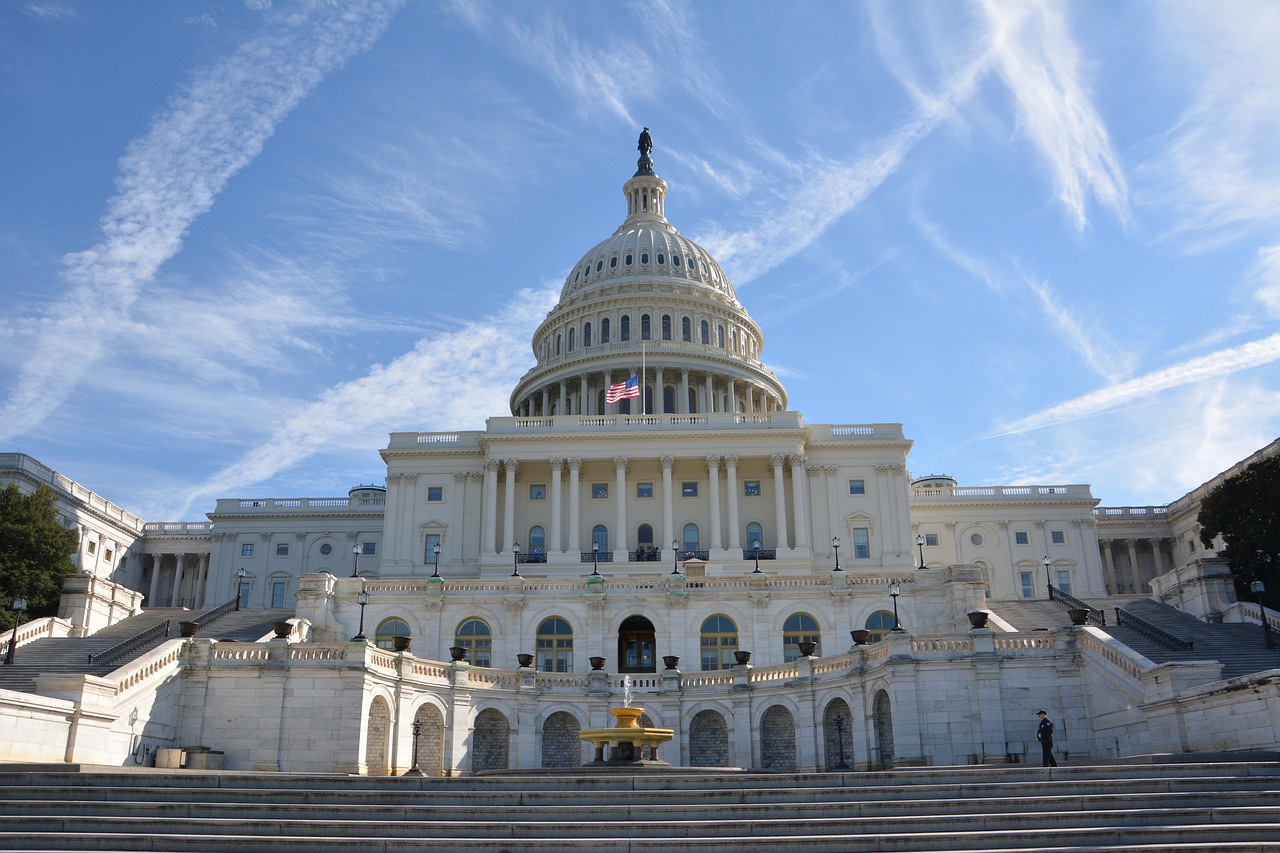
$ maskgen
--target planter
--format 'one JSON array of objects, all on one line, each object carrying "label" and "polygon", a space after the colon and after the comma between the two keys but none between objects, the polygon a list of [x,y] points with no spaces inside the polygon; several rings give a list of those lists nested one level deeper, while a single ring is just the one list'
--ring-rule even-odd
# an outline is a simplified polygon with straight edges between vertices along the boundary
[{"label": "planter", "polygon": [[664,667],[669,670],[673,670],[677,669],[680,658],[677,656],[669,656],[663,656]]},{"label": "planter", "polygon": [[180,636],[184,638],[194,637],[197,633],[201,623],[190,621],[181,621],[179,625]]},{"label": "planter", "polygon": [[288,638],[293,632],[293,624],[286,621],[282,621],[273,623],[273,628],[276,638]]},{"label": "planter", "polygon": [[465,662],[469,650],[465,647],[450,647],[449,651],[452,660],[456,662]]},{"label": "planter", "polygon": [[1068,614],[1072,625],[1077,626],[1081,626],[1087,624],[1089,614],[1090,610],[1083,608],[1070,608]]},{"label": "planter", "polygon": [[517,655],[518,664],[520,668],[528,668],[533,665],[534,655],[525,653],[521,653]]},{"label": "planter", "polygon": [[605,658],[600,656],[594,656],[589,658],[590,663],[593,671],[598,671],[603,670],[604,666]]},{"label": "planter", "polygon": [[803,641],[798,644],[800,653],[802,657],[811,657],[817,649],[817,643],[810,641]]},{"label": "planter", "polygon": [[967,613],[972,629],[979,629],[987,627],[989,613],[981,610],[974,610]]},{"label": "planter", "polygon": [[411,637],[407,636],[397,635],[392,637],[393,650],[397,652],[404,652],[409,650],[411,643]]},{"label": "planter", "polygon": [[856,629],[850,631],[853,641],[855,645],[865,645],[870,643],[870,631],[865,629]]},{"label": "planter", "polygon": [[751,651],[735,651],[734,654],[737,665],[748,665],[751,655]]}]

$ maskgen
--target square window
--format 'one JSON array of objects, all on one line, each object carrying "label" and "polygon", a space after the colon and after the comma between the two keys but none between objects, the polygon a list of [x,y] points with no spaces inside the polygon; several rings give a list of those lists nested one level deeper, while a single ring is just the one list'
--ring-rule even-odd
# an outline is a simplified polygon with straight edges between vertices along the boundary
[{"label": "square window", "polygon": [[865,481],[862,479],[851,479],[849,482],[849,495],[863,495],[866,493],[865,486]]},{"label": "square window", "polygon": [[697,482],[682,482],[681,491],[682,497],[698,497],[698,486]]},{"label": "square window", "polygon": [[532,501],[540,501],[546,499],[546,488],[545,484],[531,484],[529,488],[529,499]]},{"label": "square window", "polygon": [[593,483],[591,489],[591,495],[592,499],[608,499],[608,483]]},{"label": "square window", "polygon": [[1015,544],[1020,545],[1029,545],[1029,534],[1025,531],[1015,531]]},{"label": "square window", "polygon": [[443,499],[443,487],[439,486],[429,486],[427,489],[427,502],[441,502]]},{"label": "square window", "polygon": [[275,552],[277,557],[286,557],[289,553],[289,547],[288,543],[277,543]]},{"label": "square window", "polygon": [[242,546],[241,555],[245,557],[254,556],[254,543],[243,543]]},{"label": "square window", "polygon": [[653,485],[650,481],[643,483],[637,483],[636,494],[637,498],[653,498]]},{"label": "square window", "polygon": [[87,543],[87,549],[89,554],[92,555],[96,552],[97,543],[90,539]]},{"label": "square window", "polygon": [[925,545],[931,547],[937,547],[939,544],[939,539],[938,534],[925,533]]},{"label": "square window", "polygon": [[744,496],[760,496],[761,492],[761,483],[757,480],[744,481]]},{"label": "square window", "polygon": [[853,542],[853,557],[862,559],[870,558],[869,533],[869,528],[852,528]]},{"label": "square window", "polygon": [[361,554],[365,556],[371,556],[376,555],[376,542],[362,542]]},{"label": "square window", "polygon": [[113,552],[110,548],[104,551],[104,560],[109,563],[113,557]]},{"label": "square window", "polygon": [[1051,540],[1053,544],[1065,544],[1065,531],[1051,531]]}]

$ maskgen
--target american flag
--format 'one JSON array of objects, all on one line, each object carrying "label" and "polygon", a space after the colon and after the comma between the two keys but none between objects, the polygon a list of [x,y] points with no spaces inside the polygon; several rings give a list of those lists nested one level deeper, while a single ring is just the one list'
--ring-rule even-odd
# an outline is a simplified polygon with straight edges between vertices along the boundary
[{"label": "american flag", "polygon": [[633,376],[626,381],[612,385],[608,389],[606,395],[606,403],[615,403],[623,399],[634,398],[640,397],[639,380],[638,376]]}]

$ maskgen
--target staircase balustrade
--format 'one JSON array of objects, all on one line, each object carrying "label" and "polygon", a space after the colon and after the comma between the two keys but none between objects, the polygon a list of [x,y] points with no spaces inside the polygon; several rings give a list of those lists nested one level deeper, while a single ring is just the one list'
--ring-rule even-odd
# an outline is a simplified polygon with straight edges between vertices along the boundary
[{"label": "staircase balustrade", "polygon": [[1058,588],[1050,585],[1049,590],[1049,596],[1051,600],[1059,601],[1069,609],[1083,609],[1088,611],[1087,623],[1100,627],[1106,627],[1106,618],[1105,611],[1093,607]]},{"label": "staircase balustrade", "polygon": [[204,612],[200,614],[192,620],[202,626],[205,626],[227,614],[237,610],[237,597],[232,599],[210,610]]},{"label": "staircase balustrade", "polygon": [[167,620],[124,640],[98,653],[87,655],[89,665],[109,664],[126,657],[158,640],[169,636],[171,620]]},{"label": "staircase balustrade", "polygon": [[1190,641],[1184,640],[1133,614],[1121,608],[1115,608],[1116,625],[1129,628],[1141,634],[1156,643],[1170,649],[1177,651],[1192,651],[1195,645]]}]

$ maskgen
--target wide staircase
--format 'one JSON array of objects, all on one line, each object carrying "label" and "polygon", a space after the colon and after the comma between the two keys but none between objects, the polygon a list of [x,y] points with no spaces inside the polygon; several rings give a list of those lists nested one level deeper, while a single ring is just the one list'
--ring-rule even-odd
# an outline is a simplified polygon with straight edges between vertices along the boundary
[{"label": "wide staircase", "polygon": [[[24,644],[15,650],[14,664],[0,667],[0,689],[35,692],[37,676],[48,673],[80,673],[106,675],[165,641],[179,636],[178,622],[196,619],[201,613],[183,608],[153,608],[119,622],[90,636],[77,638],[43,638]],[[229,612],[201,625],[198,635],[226,641],[252,642],[270,634],[274,623],[292,617],[290,610],[242,610]],[[156,635],[127,654],[106,662],[91,663],[91,656],[99,655],[122,642],[166,623],[170,622],[167,636],[161,629]]]},{"label": "wide staircase", "polygon": [[655,773],[644,775],[504,775],[449,779],[397,777],[382,778],[230,772],[205,772],[0,766],[0,850],[205,851],[520,851],[629,851],[723,853],[850,853],[854,851],[988,851],[1076,853],[1083,851],[1217,852],[1280,851],[1280,762],[1209,764],[1140,764],[1058,767],[947,767],[875,772],[809,774]]},{"label": "wide staircase", "polygon": [[1158,663],[1172,661],[1215,660],[1223,663],[1223,679],[1280,668],[1280,649],[1265,649],[1262,625],[1255,623],[1206,623],[1193,616],[1168,605],[1148,599],[1140,599],[1126,603],[1123,609],[1175,639],[1189,644],[1190,648],[1178,648],[1176,643],[1158,640],[1136,628],[1119,625],[1111,627],[1115,619],[1114,611],[1108,614],[1108,632],[1134,650]]}]

